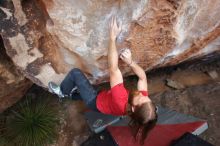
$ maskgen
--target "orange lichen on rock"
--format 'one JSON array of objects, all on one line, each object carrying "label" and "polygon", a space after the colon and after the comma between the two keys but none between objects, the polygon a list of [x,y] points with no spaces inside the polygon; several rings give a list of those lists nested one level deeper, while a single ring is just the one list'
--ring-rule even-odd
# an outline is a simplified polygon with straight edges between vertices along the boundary
[{"label": "orange lichen on rock", "polygon": [[131,28],[131,32],[127,40],[128,41],[130,42],[132,51],[138,64],[139,64],[147,70],[147,69],[151,69],[158,64],[159,64],[160,60],[164,57],[166,53],[170,51],[176,45],[175,32],[173,28],[176,22],[177,12],[177,10],[179,6],[179,4],[173,3],[169,3],[169,2],[165,0],[156,1],[154,0],[150,0],[148,4],[148,8],[146,8],[146,12],[140,17],[138,21],[135,22]]}]

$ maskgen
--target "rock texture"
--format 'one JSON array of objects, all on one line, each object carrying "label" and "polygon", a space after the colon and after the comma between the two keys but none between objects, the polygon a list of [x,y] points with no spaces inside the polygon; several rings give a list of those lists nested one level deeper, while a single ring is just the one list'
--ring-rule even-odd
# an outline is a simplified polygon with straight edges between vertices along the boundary
[{"label": "rock texture", "polygon": [[21,99],[27,90],[28,89],[29,89],[32,84],[32,82],[25,78],[16,68],[11,60],[6,54],[5,50],[3,47],[3,42],[0,36],[0,113],[4,111],[7,108],[11,106],[15,103],[20,99]]},{"label": "rock texture", "polygon": [[[107,69],[108,26],[109,18],[116,14],[122,24],[122,31],[118,39],[118,51],[126,47],[131,49],[133,54],[134,60],[143,67],[146,71],[155,68],[177,64],[184,61],[200,57],[216,51],[220,51],[220,0],[212,0],[208,1],[204,0],[137,0],[80,0],[66,0],[62,1],[58,0],[9,0],[0,2],[0,27],[5,46],[8,54],[16,66],[22,70],[25,76],[40,86],[47,87],[48,81],[52,80],[59,83],[71,68],[76,67],[82,69],[94,84],[100,83],[108,80],[109,75]],[[131,69],[121,62],[119,62],[124,75],[132,74]]]}]

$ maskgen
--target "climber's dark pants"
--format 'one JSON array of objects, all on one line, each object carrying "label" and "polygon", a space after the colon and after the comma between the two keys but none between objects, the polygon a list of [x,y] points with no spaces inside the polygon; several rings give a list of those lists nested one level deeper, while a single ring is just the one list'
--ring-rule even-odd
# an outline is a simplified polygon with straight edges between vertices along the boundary
[{"label": "climber's dark pants", "polygon": [[[96,106],[96,102],[97,92],[86,77],[79,68],[75,68],[70,71],[62,82],[61,85],[61,91],[62,91],[64,95],[70,96],[73,100],[83,100],[85,103],[91,110],[98,111]],[[74,87],[77,87],[79,92],[78,93],[76,92],[71,93],[71,92]]]}]

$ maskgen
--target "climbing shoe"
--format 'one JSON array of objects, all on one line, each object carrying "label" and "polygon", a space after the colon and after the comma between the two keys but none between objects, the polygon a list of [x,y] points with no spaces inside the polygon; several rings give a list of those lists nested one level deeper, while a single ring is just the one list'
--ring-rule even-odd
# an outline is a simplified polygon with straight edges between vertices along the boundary
[{"label": "climbing shoe", "polygon": [[60,86],[53,82],[49,82],[48,84],[49,92],[53,93],[57,95],[59,95],[57,96],[61,99],[65,97],[60,88]]}]

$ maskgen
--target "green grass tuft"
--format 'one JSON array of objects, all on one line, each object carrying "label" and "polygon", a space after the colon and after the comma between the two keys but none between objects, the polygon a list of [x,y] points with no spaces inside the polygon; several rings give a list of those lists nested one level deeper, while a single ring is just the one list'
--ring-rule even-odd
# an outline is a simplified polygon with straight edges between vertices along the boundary
[{"label": "green grass tuft", "polygon": [[46,102],[35,101],[26,99],[23,103],[20,104],[16,110],[12,110],[10,114],[7,116],[5,124],[5,132],[4,137],[9,141],[7,142],[11,145],[22,146],[43,146],[47,144],[52,142],[56,136],[56,126],[58,122],[57,117],[57,112],[52,109]]}]

